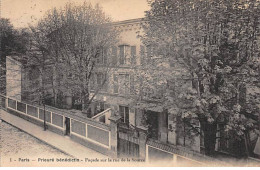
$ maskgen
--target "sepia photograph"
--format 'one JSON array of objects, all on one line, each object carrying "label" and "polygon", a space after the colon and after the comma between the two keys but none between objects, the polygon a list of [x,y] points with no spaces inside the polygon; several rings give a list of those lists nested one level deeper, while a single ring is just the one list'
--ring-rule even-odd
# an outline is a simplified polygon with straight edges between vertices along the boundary
[{"label": "sepia photograph", "polygon": [[0,0],[0,142],[0,167],[260,167],[260,0]]}]

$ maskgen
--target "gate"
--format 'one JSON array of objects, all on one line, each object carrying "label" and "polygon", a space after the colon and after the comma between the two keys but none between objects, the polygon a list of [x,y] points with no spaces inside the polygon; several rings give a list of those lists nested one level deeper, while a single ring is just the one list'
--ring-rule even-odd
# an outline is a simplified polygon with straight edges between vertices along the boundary
[{"label": "gate", "polygon": [[119,132],[118,145],[118,156],[121,157],[138,158],[139,156],[139,139],[129,135],[130,134]]}]

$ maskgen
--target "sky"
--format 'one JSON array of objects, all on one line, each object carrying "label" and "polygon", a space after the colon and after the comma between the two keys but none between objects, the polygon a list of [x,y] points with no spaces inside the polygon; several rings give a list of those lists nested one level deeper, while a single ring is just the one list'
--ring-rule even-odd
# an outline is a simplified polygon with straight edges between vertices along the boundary
[{"label": "sky", "polygon": [[124,20],[144,17],[144,11],[149,10],[149,7],[146,0],[0,0],[1,2],[1,10],[0,8],[1,17],[5,18],[9,18],[14,27],[17,28],[28,27],[30,23],[32,25],[36,24],[39,19],[42,18],[47,11],[54,7],[60,8],[64,7],[67,2],[72,2],[77,4],[81,4],[85,1],[89,2],[94,5],[94,4],[98,3],[102,6],[105,13],[113,19],[113,21],[120,21]]}]

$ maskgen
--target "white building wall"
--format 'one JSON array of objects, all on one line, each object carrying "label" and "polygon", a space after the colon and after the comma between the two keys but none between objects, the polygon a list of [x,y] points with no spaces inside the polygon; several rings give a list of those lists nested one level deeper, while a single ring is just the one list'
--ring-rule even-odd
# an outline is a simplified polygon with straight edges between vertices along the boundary
[{"label": "white building wall", "polygon": [[21,67],[22,69],[21,63],[20,63],[12,58],[13,57],[7,56],[6,59],[6,95],[10,97],[12,97],[16,99],[21,100]]}]

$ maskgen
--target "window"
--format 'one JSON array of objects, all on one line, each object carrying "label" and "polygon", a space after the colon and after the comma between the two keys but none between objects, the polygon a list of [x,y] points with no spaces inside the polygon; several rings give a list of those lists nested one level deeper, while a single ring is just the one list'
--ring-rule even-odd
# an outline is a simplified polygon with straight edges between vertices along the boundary
[{"label": "window", "polygon": [[99,51],[101,52],[98,54],[97,60],[97,64],[105,64],[103,65],[107,64],[107,59],[108,57],[107,56],[108,50],[104,48],[103,49]]},{"label": "window", "polygon": [[119,113],[121,117],[121,122],[128,124],[129,124],[129,107],[121,106],[119,106]]},{"label": "window", "polygon": [[102,73],[97,73],[97,84],[100,88],[102,85],[104,80],[103,75]]},{"label": "window", "polygon": [[217,38],[214,34],[213,36],[208,37],[210,38],[210,45],[216,45],[217,43]]},{"label": "window", "polygon": [[133,94],[135,93],[134,84],[134,76],[126,73],[123,73],[119,74],[114,74],[113,81],[114,79],[114,93],[117,94],[124,95]]},{"label": "window", "polygon": [[129,94],[130,92],[130,81],[129,77],[130,78],[129,74],[119,74],[119,94],[126,95],[124,94]]},{"label": "window", "polygon": [[[93,84],[97,86],[97,88],[101,88],[101,90],[105,91],[107,90],[107,86],[108,82],[106,79],[106,75],[103,73],[97,73],[95,74],[96,80],[96,82],[95,79],[92,77],[90,82],[94,81],[94,83],[91,84]],[[92,86],[93,89],[93,85]]]},{"label": "window", "polygon": [[47,68],[43,71],[45,72],[44,75],[45,73],[44,80],[47,85],[51,85],[53,81],[53,68],[51,67],[45,67]]},{"label": "window", "polygon": [[73,78],[73,74],[71,72],[69,73],[68,73],[67,77],[68,79],[72,79]]},{"label": "window", "polygon": [[120,49],[119,53],[120,57],[119,63],[122,65],[126,65],[130,64],[130,56],[129,54],[130,46],[126,45],[123,45],[119,46],[119,51]]}]

